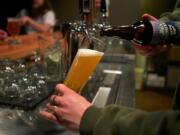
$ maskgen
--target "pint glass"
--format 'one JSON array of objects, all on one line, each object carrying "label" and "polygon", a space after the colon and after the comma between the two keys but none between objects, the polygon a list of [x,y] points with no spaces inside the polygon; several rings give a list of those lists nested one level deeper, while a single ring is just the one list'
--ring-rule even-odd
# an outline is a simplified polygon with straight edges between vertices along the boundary
[{"label": "pint glass", "polygon": [[18,36],[19,32],[20,34],[21,28],[21,27],[18,20],[15,18],[8,18],[8,20],[7,29],[8,33],[13,37],[7,41],[9,44],[15,45],[19,43],[20,43],[20,42],[16,36]]},{"label": "pint glass", "polygon": [[7,29],[8,33],[12,36],[17,36],[20,32],[21,27],[18,20],[14,18],[8,18],[8,22]]},{"label": "pint glass", "polygon": [[88,80],[89,77],[92,73],[96,67],[97,65],[100,61],[104,53],[98,51],[87,49],[79,49],[72,64],[70,69],[64,82],[65,85],[70,88],[79,93],[85,84]]}]

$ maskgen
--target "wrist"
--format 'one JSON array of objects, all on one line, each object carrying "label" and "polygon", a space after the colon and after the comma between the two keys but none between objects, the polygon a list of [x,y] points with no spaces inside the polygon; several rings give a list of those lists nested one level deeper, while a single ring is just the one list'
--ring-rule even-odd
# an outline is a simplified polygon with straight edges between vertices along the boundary
[{"label": "wrist", "polygon": [[79,130],[81,134],[88,134],[92,132],[95,124],[99,117],[100,117],[102,109],[98,108],[94,106],[89,106],[91,107],[87,108],[83,115],[81,119],[80,124]]},{"label": "wrist", "polygon": [[26,24],[30,25],[31,23],[32,25],[32,19],[28,17],[27,20]]}]

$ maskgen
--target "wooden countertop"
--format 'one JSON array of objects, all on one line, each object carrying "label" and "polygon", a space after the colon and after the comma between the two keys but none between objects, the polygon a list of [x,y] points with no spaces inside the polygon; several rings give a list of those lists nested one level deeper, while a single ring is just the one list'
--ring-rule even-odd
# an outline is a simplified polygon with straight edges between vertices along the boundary
[{"label": "wooden countertop", "polygon": [[26,35],[18,36],[17,38],[20,42],[20,43],[13,45],[14,44],[9,44],[8,41],[12,39],[12,37],[8,37],[5,41],[1,41],[0,46],[0,58],[16,59],[28,56],[33,54],[33,51],[41,50],[42,51],[53,44],[56,41],[52,34],[35,34],[31,35]]}]

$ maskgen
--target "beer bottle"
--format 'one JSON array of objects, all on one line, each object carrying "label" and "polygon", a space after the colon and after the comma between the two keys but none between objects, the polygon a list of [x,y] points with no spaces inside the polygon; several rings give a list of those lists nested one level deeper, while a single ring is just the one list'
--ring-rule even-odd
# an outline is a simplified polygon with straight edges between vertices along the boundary
[{"label": "beer bottle", "polygon": [[127,25],[115,27],[105,28],[100,31],[100,35],[103,36],[115,36],[119,37],[123,39],[130,40],[137,44],[142,45],[147,45],[166,44],[173,43],[177,44],[180,43],[180,22],[175,22],[171,21],[169,22],[151,21],[140,21],[138,22],[137,22],[132,25]]}]

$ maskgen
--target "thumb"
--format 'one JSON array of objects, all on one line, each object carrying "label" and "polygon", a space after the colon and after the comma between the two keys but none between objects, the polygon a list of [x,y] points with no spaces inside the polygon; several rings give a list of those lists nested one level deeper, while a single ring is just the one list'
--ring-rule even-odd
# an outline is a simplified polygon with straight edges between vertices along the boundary
[{"label": "thumb", "polygon": [[153,16],[149,14],[145,13],[146,14],[143,14],[142,18],[143,20],[154,21],[158,21],[158,19]]},{"label": "thumb", "polygon": [[6,38],[7,37],[7,33],[5,31],[1,30],[0,31],[0,38],[1,40]]}]

